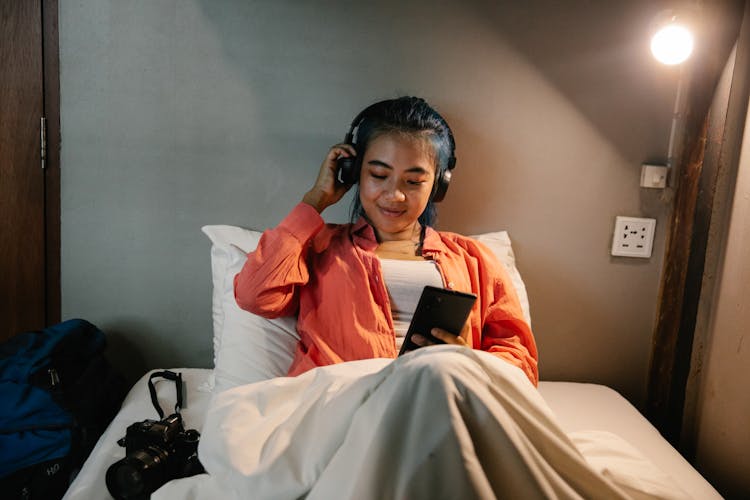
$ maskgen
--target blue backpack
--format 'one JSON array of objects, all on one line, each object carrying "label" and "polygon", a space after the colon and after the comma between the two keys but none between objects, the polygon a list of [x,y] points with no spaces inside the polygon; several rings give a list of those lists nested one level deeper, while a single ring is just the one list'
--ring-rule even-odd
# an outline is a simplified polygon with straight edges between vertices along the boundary
[{"label": "blue backpack", "polygon": [[40,331],[22,333],[0,344],[0,446],[0,485],[7,494],[9,487],[23,489],[25,495],[31,490],[38,490],[39,475],[51,475],[62,471],[66,484],[83,462],[119,408],[127,389],[124,379],[113,369],[104,357],[105,336],[96,326],[82,319],[72,319]]}]

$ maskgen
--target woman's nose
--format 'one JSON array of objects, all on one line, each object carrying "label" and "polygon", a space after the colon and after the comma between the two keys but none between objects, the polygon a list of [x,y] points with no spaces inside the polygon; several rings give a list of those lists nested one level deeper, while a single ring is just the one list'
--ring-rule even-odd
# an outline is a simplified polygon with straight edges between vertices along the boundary
[{"label": "woman's nose", "polygon": [[386,197],[389,201],[404,201],[406,197],[402,190],[396,185],[393,185],[388,188],[385,193]]}]

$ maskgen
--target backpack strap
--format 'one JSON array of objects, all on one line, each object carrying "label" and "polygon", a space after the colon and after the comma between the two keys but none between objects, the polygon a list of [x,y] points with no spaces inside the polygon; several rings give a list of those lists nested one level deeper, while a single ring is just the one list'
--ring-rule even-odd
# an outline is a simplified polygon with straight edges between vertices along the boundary
[{"label": "backpack strap", "polygon": [[163,378],[169,380],[174,381],[176,385],[176,396],[175,413],[179,413],[182,406],[182,394],[183,390],[182,385],[182,377],[181,373],[177,373],[167,370],[155,372],[150,375],[148,383],[152,403],[159,415],[160,419],[164,417],[164,413],[159,404],[153,380],[155,378]]}]

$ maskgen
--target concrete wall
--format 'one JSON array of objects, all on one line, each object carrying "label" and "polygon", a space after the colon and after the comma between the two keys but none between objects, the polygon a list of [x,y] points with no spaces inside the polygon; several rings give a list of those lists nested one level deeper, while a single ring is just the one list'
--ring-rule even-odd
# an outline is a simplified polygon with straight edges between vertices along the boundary
[{"label": "concrete wall", "polygon": [[[599,382],[615,387],[637,404],[642,403],[669,206],[669,194],[639,188],[640,162],[664,161],[678,71],[656,65],[648,52],[648,25],[663,1],[606,2],[537,0],[528,2],[452,1],[377,2],[201,0],[118,1],[83,0],[60,3],[62,166],[62,316],[87,318],[109,333],[114,361],[132,378],[155,366],[211,366],[209,241],[199,232],[203,224],[233,224],[260,229],[277,223],[310,186],[328,146],[341,140],[354,114],[375,100],[405,94],[422,95],[444,114],[455,132],[458,162],[453,183],[439,215],[438,228],[467,233],[508,229],[516,249],[519,268],[527,283],[543,378]],[[644,261],[608,256],[615,215],[657,217],[657,238],[652,258]],[[324,215],[333,222],[346,220],[349,197]]]}]

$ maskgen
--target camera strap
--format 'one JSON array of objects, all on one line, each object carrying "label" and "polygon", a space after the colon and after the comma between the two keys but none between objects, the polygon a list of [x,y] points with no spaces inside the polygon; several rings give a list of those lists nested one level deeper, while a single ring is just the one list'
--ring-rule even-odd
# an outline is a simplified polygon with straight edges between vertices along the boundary
[{"label": "camera strap", "polygon": [[163,378],[169,380],[174,381],[176,385],[176,396],[175,413],[179,413],[182,406],[183,381],[181,373],[177,373],[167,370],[155,372],[150,375],[148,383],[152,404],[157,411],[160,418],[164,418],[164,412],[159,404],[153,380],[155,378]]}]

